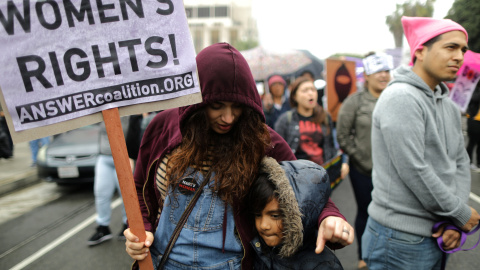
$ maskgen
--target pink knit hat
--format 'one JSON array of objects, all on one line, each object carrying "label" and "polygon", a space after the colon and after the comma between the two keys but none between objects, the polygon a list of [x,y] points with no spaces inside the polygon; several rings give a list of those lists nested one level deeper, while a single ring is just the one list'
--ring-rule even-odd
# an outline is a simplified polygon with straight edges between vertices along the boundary
[{"label": "pink knit hat", "polygon": [[268,87],[271,88],[271,86],[275,83],[281,83],[284,87],[286,86],[286,82],[282,77],[278,75],[275,75],[271,77],[268,81]]},{"label": "pink knit hat", "polygon": [[433,38],[444,33],[452,31],[461,31],[465,33],[467,41],[468,43],[468,34],[464,28],[459,24],[449,19],[435,19],[428,17],[412,17],[402,16],[401,21],[403,26],[404,32],[410,47],[411,61],[413,62],[415,56],[415,52],[422,49],[424,43]]}]

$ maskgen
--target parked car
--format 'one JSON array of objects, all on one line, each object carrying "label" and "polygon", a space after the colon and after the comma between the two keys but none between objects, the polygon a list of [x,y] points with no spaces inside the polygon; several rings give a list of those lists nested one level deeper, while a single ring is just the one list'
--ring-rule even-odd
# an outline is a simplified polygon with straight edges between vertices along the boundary
[{"label": "parked car", "polygon": [[96,161],[99,154],[99,141],[100,123],[91,125],[72,130],[55,136],[49,145],[42,147],[39,152],[37,158],[37,170],[39,178],[49,182],[55,182],[58,184],[70,184],[93,183],[94,179]]}]

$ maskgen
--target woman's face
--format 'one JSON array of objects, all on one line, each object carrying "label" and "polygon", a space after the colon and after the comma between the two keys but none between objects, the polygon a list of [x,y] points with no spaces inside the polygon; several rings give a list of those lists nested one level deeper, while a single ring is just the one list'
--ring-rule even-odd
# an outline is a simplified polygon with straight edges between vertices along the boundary
[{"label": "woman's face", "polygon": [[274,198],[267,204],[261,213],[255,214],[255,224],[257,231],[260,236],[268,246],[273,247],[278,245],[282,242],[283,238],[283,216],[281,211],[279,208],[278,199]]},{"label": "woman's face", "polygon": [[270,88],[270,93],[271,93],[273,97],[282,97],[284,94],[285,88],[283,84],[281,83],[273,83]]},{"label": "woman's face", "polygon": [[365,75],[365,80],[368,82],[368,86],[369,90],[373,92],[378,94],[382,92],[387,86],[391,79],[391,76],[389,71],[382,71],[368,75]]},{"label": "woman's face", "polygon": [[206,110],[209,122],[212,128],[216,133],[223,134],[228,133],[232,129],[234,124],[238,121],[243,111],[242,107],[239,103],[220,101],[211,104],[207,106]]},{"label": "woman's face", "polygon": [[318,95],[317,90],[314,85],[312,81],[307,81],[302,83],[301,83],[297,90],[295,94],[295,99],[298,104],[298,107],[301,108],[309,110],[315,108],[317,101]]}]

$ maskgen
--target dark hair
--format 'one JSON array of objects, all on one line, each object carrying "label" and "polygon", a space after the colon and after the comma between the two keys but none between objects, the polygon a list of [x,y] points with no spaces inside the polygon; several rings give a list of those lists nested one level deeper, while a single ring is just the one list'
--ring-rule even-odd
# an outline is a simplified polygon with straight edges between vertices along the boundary
[{"label": "dark hair", "polygon": [[[268,203],[269,203],[274,199],[278,200],[279,196],[278,192],[274,183],[269,179],[269,174],[265,173],[260,173],[254,181],[248,193],[245,197],[246,202],[248,219],[248,223],[253,229],[253,231],[258,232],[255,225],[256,216],[262,213]],[[262,252],[266,252],[271,248],[267,245],[261,245],[262,249]],[[282,217],[282,221],[284,218],[284,213],[280,210]],[[281,220],[277,220],[278,223]],[[282,234],[285,234],[284,230]]]},{"label": "dark hair", "polygon": [[218,134],[211,129],[206,112],[204,108],[195,112],[186,120],[185,125],[180,129],[183,135],[181,144],[171,155],[168,162],[167,173],[172,191],[179,183],[188,167],[200,168],[207,162],[210,166],[210,171],[215,172],[213,189],[225,202],[232,203],[236,199],[243,199],[247,193],[259,169],[259,165],[271,143],[269,131],[260,114],[250,107],[243,106],[242,115],[229,133],[225,134]]},{"label": "dark hair", "polygon": [[[439,34],[441,35],[438,35],[430,39],[424,43],[423,42],[422,46],[426,47],[430,50],[433,44],[440,40],[442,35],[444,34]],[[414,57],[413,62],[414,64],[416,61],[416,57]]]},{"label": "dark hair", "polygon": [[[311,121],[315,123],[320,125],[324,124],[326,126],[327,130],[326,134],[330,134],[330,129],[327,112],[318,104],[317,104],[313,110],[313,114],[311,118]],[[295,96],[297,91],[301,84],[305,83],[306,82],[310,82],[312,81],[305,77],[298,77],[291,85],[291,91],[289,99],[292,108],[297,108],[299,103],[295,100]]]},{"label": "dark hair", "polygon": [[431,46],[439,40],[441,39],[441,37],[443,34],[439,35],[438,35],[434,37],[422,44],[424,47],[431,48]]},{"label": "dark hair", "polygon": [[278,198],[278,194],[276,191],[276,187],[273,182],[269,179],[269,175],[266,173],[260,173],[253,183],[246,197],[246,202],[248,211],[252,215],[262,212],[266,205],[275,198]]},{"label": "dark hair", "polygon": [[299,77],[300,77],[304,76],[308,74],[312,77],[311,78],[315,80],[315,76],[314,76],[313,72],[312,72],[309,70],[305,70],[301,72]]}]

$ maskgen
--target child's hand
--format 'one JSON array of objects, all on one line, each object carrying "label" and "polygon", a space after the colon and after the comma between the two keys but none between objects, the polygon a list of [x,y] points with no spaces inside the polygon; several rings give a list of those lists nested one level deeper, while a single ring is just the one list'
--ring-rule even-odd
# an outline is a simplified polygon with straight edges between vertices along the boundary
[{"label": "child's hand", "polygon": [[338,243],[344,246],[352,244],[354,240],[354,230],[352,226],[342,218],[333,216],[329,216],[322,221],[320,225],[318,235],[316,247],[315,252],[319,254],[324,251],[324,247],[327,241],[333,243]]}]

